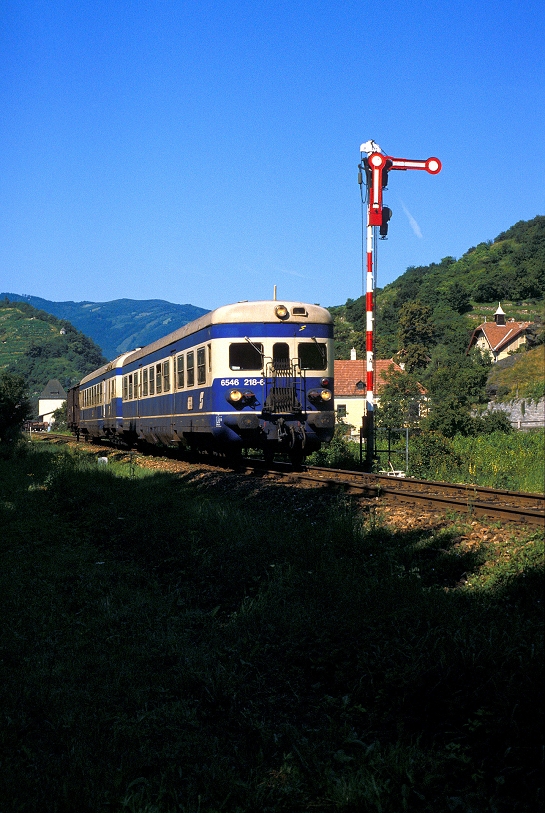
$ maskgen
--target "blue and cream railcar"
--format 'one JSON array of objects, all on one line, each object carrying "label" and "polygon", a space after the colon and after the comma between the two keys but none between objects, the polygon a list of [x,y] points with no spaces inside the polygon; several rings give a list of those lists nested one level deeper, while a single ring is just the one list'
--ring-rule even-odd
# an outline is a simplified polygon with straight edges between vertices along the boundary
[{"label": "blue and cream railcar", "polygon": [[[269,455],[284,449],[297,459],[319,448],[320,443],[331,439],[334,427],[333,382],[333,322],[328,311],[318,306],[294,302],[261,301],[239,303],[219,308],[146,347],[115,361],[116,405],[113,409],[109,397],[113,372],[108,365],[82,381],[80,387],[81,429],[93,436],[115,435],[129,442],[141,441],[229,452],[247,448],[259,448]],[[108,403],[116,421],[86,413],[85,398],[104,398],[104,410]],[[94,387],[94,395],[84,395],[90,387]]]},{"label": "blue and cream railcar", "polygon": [[124,362],[131,353],[125,353],[83,378],[78,387],[69,391],[68,404],[68,423],[71,428],[92,438],[109,437],[115,438],[123,436],[122,372]]}]

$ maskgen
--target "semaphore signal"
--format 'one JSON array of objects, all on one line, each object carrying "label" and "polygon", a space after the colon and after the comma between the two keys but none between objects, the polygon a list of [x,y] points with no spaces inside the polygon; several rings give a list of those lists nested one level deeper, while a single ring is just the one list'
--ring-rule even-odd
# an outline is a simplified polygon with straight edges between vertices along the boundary
[{"label": "semaphore signal", "polygon": [[383,190],[388,184],[389,171],[423,170],[433,175],[438,174],[442,167],[441,161],[434,156],[424,160],[417,160],[393,157],[384,154],[377,143],[371,140],[360,145],[361,162],[358,166],[359,170],[358,179],[361,189],[364,173],[367,188],[366,275],[366,415],[364,423],[366,439],[366,469],[371,471],[373,463],[375,442],[374,413],[375,409],[374,380],[374,274],[376,261],[373,248],[374,229],[378,227],[381,238],[385,238],[388,232],[388,224],[392,213],[390,209],[383,205]]}]

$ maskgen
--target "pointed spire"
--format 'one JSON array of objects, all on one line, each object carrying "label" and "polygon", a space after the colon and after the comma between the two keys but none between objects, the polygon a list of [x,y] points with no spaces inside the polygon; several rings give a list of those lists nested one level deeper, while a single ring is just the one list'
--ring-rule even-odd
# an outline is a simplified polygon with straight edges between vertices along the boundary
[{"label": "pointed spire", "polygon": [[506,322],[505,317],[505,313],[502,308],[500,302],[496,311],[494,314],[494,320],[497,325],[505,326]]}]

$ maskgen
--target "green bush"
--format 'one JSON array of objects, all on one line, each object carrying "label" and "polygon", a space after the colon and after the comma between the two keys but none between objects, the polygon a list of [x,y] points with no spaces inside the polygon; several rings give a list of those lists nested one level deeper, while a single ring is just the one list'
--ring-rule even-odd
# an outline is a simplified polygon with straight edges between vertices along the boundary
[{"label": "green bush", "polygon": [[328,445],[323,445],[321,449],[308,457],[307,462],[311,465],[339,468],[354,469],[359,467],[359,444],[351,439],[348,433],[352,427],[342,422],[337,423],[332,441]]},{"label": "green bush", "polygon": [[462,461],[456,451],[452,441],[436,431],[424,431],[411,441],[409,463],[411,476],[434,479],[446,478],[448,474],[459,467]]}]

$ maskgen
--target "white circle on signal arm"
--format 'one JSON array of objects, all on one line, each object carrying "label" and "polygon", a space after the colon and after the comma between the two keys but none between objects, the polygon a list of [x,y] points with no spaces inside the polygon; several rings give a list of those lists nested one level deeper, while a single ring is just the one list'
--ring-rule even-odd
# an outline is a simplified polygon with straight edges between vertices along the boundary
[{"label": "white circle on signal arm", "polygon": [[371,156],[370,161],[374,167],[379,167],[383,164],[383,160],[382,156],[378,154],[373,154],[375,155]]}]

